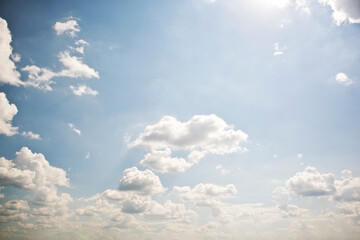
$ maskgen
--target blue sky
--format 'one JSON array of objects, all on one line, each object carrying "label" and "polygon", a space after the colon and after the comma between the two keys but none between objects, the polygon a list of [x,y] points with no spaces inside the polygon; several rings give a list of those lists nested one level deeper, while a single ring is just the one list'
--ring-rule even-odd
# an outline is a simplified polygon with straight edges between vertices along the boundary
[{"label": "blue sky", "polygon": [[256,0],[252,1],[226,0],[139,1],[16,1],[0,3],[0,235],[2,239],[161,239],[261,239],[358,239],[360,232],[360,168],[359,85],[360,67],[360,3],[356,0]]}]

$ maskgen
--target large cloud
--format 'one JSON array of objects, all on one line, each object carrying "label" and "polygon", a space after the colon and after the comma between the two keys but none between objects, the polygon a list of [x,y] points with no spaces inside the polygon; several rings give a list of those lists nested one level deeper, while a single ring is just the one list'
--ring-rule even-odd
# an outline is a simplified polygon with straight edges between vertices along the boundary
[{"label": "large cloud", "polygon": [[1,92],[0,93],[0,134],[4,134],[8,136],[11,136],[18,133],[17,129],[19,128],[17,127],[12,126],[12,121],[13,117],[17,114],[18,111],[16,106],[14,105],[16,104],[10,104],[7,98],[6,97],[5,93]]},{"label": "large cloud", "polygon": [[123,172],[123,176],[120,182],[118,189],[121,191],[129,191],[137,193],[143,195],[150,195],[163,192],[166,190],[162,185],[158,176],[156,176],[153,172],[149,170],[141,171],[136,168],[137,167],[131,167],[133,168],[125,169]]},{"label": "large cloud", "polygon": [[0,70],[1,68],[0,75],[0,83],[4,83],[14,85],[16,86],[23,85],[23,82],[19,79],[20,75],[16,70],[16,67],[14,63],[10,58],[12,54],[12,48],[10,44],[12,40],[11,34],[9,29],[8,28],[6,20],[5,20],[0,17]]},{"label": "large cloud", "polygon": [[[235,130],[222,119],[213,114],[211,115],[196,115],[186,122],[179,122],[176,118],[169,116],[165,116],[156,124],[147,126],[142,134],[135,140],[129,143],[129,147],[139,147],[151,150],[151,153],[147,154],[141,162],[142,165],[147,166],[156,171],[165,172],[183,172],[204,157],[207,153],[218,154],[225,154],[240,151],[247,151],[239,144],[247,139],[247,134],[240,130]],[[180,150],[191,151],[188,157],[189,163],[182,158],[177,158],[171,157],[171,150]]]},{"label": "large cloud", "polygon": [[334,174],[330,173],[326,174],[322,174],[318,172],[316,168],[312,167],[307,167],[303,172],[299,172],[294,176],[287,180],[286,184],[291,191],[298,195],[303,196],[327,196],[332,195],[336,192],[334,185]]},{"label": "large cloud", "polygon": [[360,1],[358,0],[317,0],[321,3],[325,5],[329,5],[332,9],[333,13],[332,12],[332,17],[334,21],[337,25],[340,25],[345,22],[354,23],[360,23]]},{"label": "large cloud", "polygon": [[27,214],[23,211],[25,211],[29,210],[29,206],[27,202],[28,201],[20,200],[12,200],[7,202],[2,205],[0,205],[0,223],[2,222],[15,221],[26,220],[27,218]]}]

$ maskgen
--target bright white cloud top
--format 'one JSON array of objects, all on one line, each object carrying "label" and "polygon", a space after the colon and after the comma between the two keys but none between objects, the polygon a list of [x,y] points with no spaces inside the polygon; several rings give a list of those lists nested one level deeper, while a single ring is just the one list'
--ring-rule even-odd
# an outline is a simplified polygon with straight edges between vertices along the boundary
[{"label": "bright white cloud top", "polygon": [[12,121],[13,117],[17,114],[18,110],[15,104],[10,104],[7,98],[5,93],[1,92],[0,93],[0,134],[4,134],[8,136],[11,136],[18,133],[18,127],[16,127],[12,126]]}]

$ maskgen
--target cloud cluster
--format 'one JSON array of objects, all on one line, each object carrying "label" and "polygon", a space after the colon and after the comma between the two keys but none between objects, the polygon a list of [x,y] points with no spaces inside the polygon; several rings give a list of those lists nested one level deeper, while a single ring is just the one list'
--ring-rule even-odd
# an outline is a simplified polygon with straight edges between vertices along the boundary
[{"label": "cloud cluster", "polygon": [[18,127],[16,127],[12,126],[12,121],[13,117],[17,114],[18,110],[15,104],[10,104],[5,94],[6,93],[0,92],[0,134],[4,134],[7,136],[12,136],[18,133]]},{"label": "cloud cluster", "polygon": [[346,22],[353,23],[360,23],[360,1],[356,0],[317,0],[322,4],[330,6],[333,12],[332,13],[332,17],[336,25],[340,25]]},{"label": "cloud cluster", "polygon": [[[186,122],[179,122],[176,118],[169,116],[165,116],[156,124],[147,126],[142,134],[135,140],[129,143],[129,147],[138,147],[150,150],[152,152],[147,154],[141,162],[142,165],[149,167],[155,171],[164,172],[183,172],[209,153],[222,155],[239,151],[246,151],[246,148],[240,146],[240,143],[247,140],[247,134],[240,130],[235,130],[222,119],[213,114],[209,115],[196,115]],[[171,151],[177,150],[191,151],[188,157],[188,161],[182,158],[175,157],[171,157]]]},{"label": "cloud cluster", "polygon": [[0,223],[2,223],[10,221],[19,221],[28,219],[27,213],[25,211],[29,210],[29,206],[26,200],[12,200],[6,202],[2,205],[0,205]]},{"label": "cloud cluster", "polygon": [[18,86],[23,85],[23,83],[20,79],[20,75],[18,71],[16,71],[16,67],[14,63],[10,58],[12,54],[12,48],[10,44],[12,40],[11,34],[7,24],[6,20],[0,17],[0,50],[1,48],[0,55],[0,83],[10,84],[13,85]]},{"label": "cloud cluster", "polygon": [[56,22],[54,26],[53,26],[55,30],[57,35],[62,35],[63,33],[67,33],[68,35],[72,37],[76,37],[76,32],[79,32],[80,30],[80,28],[76,20],[69,20],[65,22]]},{"label": "cloud cluster", "polygon": [[70,88],[75,95],[79,96],[88,95],[95,96],[99,93],[98,92],[85,85],[73,86],[71,84]]}]

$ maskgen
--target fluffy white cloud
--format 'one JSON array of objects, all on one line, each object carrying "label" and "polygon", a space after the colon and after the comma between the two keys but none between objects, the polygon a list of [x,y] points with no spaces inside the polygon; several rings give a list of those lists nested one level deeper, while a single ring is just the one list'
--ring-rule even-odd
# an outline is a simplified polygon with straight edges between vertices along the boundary
[{"label": "fluffy white cloud", "polygon": [[118,189],[121,191],[131,191],[143,195],[150,195],[163,192],[167,189],[162,186],[162,185],[158,176],[156,176],[153,172],[149,170],[141,171],[136,168],[137,167],[133,167],[124,170],[122,179],[120,181]]},{"label": "fluffy white cloud", "polygon": [[56,22],[54,26],[53,26],[55,30],[57,35],[60,35],[64,33],[67,33],[69,36],[74,37],[76,36],[76,32],[79,32],[80,30],[80,28],[76,20],[69,20],[65,22]]},{"label": "fluffy white cloud", "polygon": [[16,71],[16,67],[14,63],[10,58],[12,54],[12,48],[10,44],[12,40],[11,34],[7,24],[6,20],[0,17],[0,70],[1,68],[0,75],[0,83],[10,84],[16,86],[23,85],[23,83],[20,79],[20,75],[18,71]]},{"label": "fluffy white cloud", "polygon": [[66,67],[58,73],[58,77],[59,76],[74,78],[99,78],[99,75],[97,71],[96,71],[92,68],[82,62],[82,58],[77,57],[75,56],[71,56],[69,52],[68,51],[64,51],[59,53],[59,61]]},{"label": "fluffy white cloud", "polygon": [[360,1],[356,0],[317,0],[322,4],[330,6],[332,9],[332,17],[334,21],[338,26],[345,22],[354,23],[360,23]]},{"label": "fluffy white cloud", "polygon": [[71,85],[70,88],[75,95],[79,96],[86,95],[90,95],[95,96],[99,93],[98,92],[85,85],[80,85],[76,87]]},{"label": "fluffy white cloud", "polygon": [[340,72],[336,74],[335,78],[336,82],[340,83],[341,84],[345,84],[343,85],[347,86],[353,83],[352,79],[349,78],[345,73],[341,72]]},{"label": "fluffy white cloud", "polygon": [[348,170],[343,170],[342,173],[342,179],[340,180],[335,180],[336,194],[334,197],[335,200],[354,201],[360,201],[360,178],[356,178],[352,177],[352,172]]},{"label": "fluffy white cloud", "polygon": [[50,85],[55,83],[54,82],[50,80],[54,77],[58,76],[58,74],[46,68],[40,68],[34,65],[29,65],[25,67],[20,70],[27,72],[28,72],[28,79],[25,83],[26,85],[31,86],[47,91],[51,91],[52,89]]},{"label": "fluffy white cloud", "polygon": [[29,210],[29,206],[27,202],[28,201],[20,200],[12,200],[7,202],[2,205],[0,205],[0,222],[16,221],[25,220],[27,219],[27,214],[23,212]]},{"label": "fluffy white cloud", "polygon": [[[176,118],[169,116],[165,116],[156,124],[147,126],[142,134],[135,140],[129,143],[129,147],[139,147],[152,150],[142,161],[143,165],[151,167],[153,170],[163,172],[182,172],[196,163],[208,153],[219,154],[225,154],[240,151],[246,151],[246,148],[241,147],[240,143],[247,140],[247,134],[240,130],[235,130],[222,119],[213,114],[211,115],[196,115],[187,122],[179,122]],[[171,157],[171,150],[182,150],[191,151],[188,157],[189,163],[182,158],[177,158]]]},{"label": "fluffy white cloud", "polygon": [[236,187],[232,184],[224,186],[217,185],[211,184],[206,184],[200,183],[192,189],[188,186],[181,187],[175,186],[173,189],[172,193],[178,195],[184,201],[188,201],[192,202],[198,206],[203,206],[210,207],[219,204],[219,199],[226,198],[230,197],[237,193]]},{"label": "fluffy white cloud", "polygon": [[41,138],[39,134],[34,133],[31,131],[26,131],[28,132],[23,132],[20,134],[31,139],[41,140]]},{"label": "fluffy white cloud", "polygon": [[73,131],[79,135],[81,135],[81,131],[79,129],[75,128],[74,124],[70,123],[68,123],[68,125],[72,131]]},{"label": "fluffy white cloud", "polygon": [[21,189],[34,190],[41,190],[41,188],[47,188],[51,187],[55,185],[64,186],[70,185],[66,176],[66,172],[62,169],[51,166],[49,163],[41,153],[32,153],[31,150],[26,147],[22,147],[20,151],[16,153],[16,158],[12,160],[8,160],[3,157],[0,158],[0,186],[6,186],[10,185]]},{"label": "fluffy white cloud", "polygon": [[13,117],[17,114],[18,110],[15,104],[10,104],[7,98],[6,97],[5,93],[1,92],[0,93],[0,134],[4,134],[8,136],[11,136],[18,133],[18,127],[16,127],[12,126],[12,121]]},{"label": "fluffy white cloud", "polygon": [[274,51],[273,55],[276,56],[282,55],[283,54],[283,50],[286,48],[281,48],[279,47],[279,43],[276,42],[274,45]]},{"label": "fluffy white cloud", "polygon": [[164,173],[165,172],[183,172],[189,168],[193,165],[193,163],[187,162],[185,159],[176,157],[171,157],[171,149],[167,148],[163,150],[155,150],[150,153],[146,154],[144,157],[140,162],[141,165],[148,167],[155,171]]},{"label": "fluffy white cloud", "polygon": [[303,172],[299,172],[294,176],[286,181],[286,186],[297,195],[306,197],[307,196],[329,196],[334,194],[336,190],[334,184],[334,174],[330,173],[324,174],[319,173],[316,168],[312,167],[307,167]]},{"label": "fluffy white cloud", "polygon": [[78,40],[75,42],[75,45],[79,45],[88,46],[91,45],[86,41],[82,39]]},{"label": "fluffy white cloud", "polygon": [[15,53],[11,54],[11,59],[15,62],[20,62],[21,60],[21,55],[18,53]]},{"label": "fluffy white cloud", "polygon": [[289,199],[290,199],[289,194],[286,188],[282,187],[278,187],[274,189],[272,193],[274,201],[279,208],[282,209],[286,209],[288,207],[288,203]]},{"label": "fluffy white cloud", "polygon": [[187,210],[185,206],[182,204],[178,204],[174,203],[169,200],[167,201],[166,201],[164,205],[159,204],[155,202],[153,202],[151,207],[143,214],[146,218],[157,219],[172,219],[179,220],[182,222],[189,223],[193,221],[193,219],[197,217],[197,215],[194,211],[190,210]]}]

